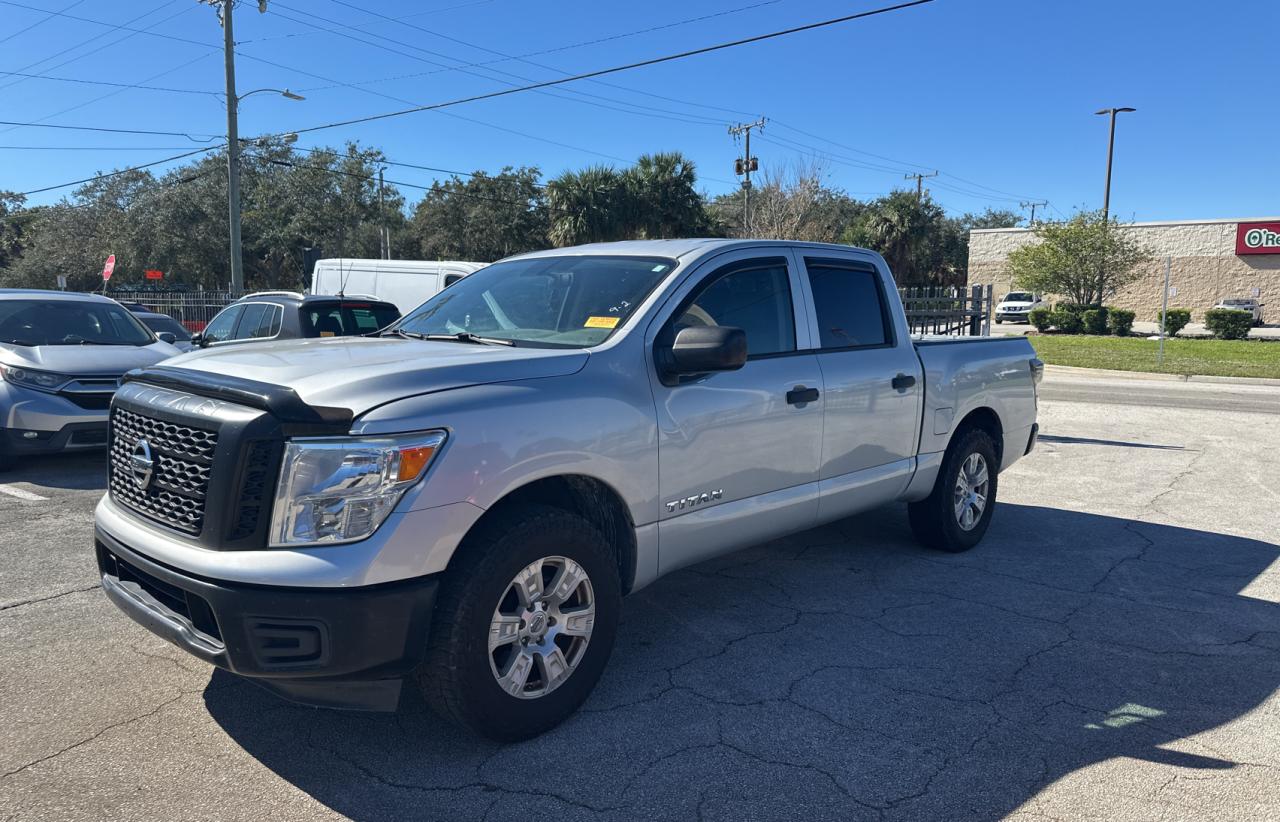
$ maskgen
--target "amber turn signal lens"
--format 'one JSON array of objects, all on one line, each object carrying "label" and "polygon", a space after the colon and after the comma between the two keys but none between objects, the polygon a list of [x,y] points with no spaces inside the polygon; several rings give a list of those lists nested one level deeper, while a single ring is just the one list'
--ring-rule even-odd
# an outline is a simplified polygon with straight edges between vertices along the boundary
[{"label": "amber turn signal lens", "polygon": [[414,480],[422,473],[430,462],[435,450],[435,446],[417,446],[400,449],[400,459],[397,480],[403,482]]}]

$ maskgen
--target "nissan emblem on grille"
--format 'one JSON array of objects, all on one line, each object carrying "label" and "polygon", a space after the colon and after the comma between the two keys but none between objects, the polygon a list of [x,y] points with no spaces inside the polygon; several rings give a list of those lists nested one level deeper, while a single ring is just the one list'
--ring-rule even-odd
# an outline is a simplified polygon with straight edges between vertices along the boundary
[{"label": "nissan emblem on grille", "polygon": [[155,465],[150,446],[146,439],[141,439],[136,444],[130,459],[130,466],[133,479],[138,488],[145,491],[150,484],[152,478]]}]

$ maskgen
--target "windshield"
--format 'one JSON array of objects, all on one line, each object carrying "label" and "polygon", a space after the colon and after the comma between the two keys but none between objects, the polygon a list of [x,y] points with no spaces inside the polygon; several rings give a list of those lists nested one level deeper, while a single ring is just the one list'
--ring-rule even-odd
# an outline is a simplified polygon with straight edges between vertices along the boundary
[{"label": "windshield", "polygon": [[139,317],[145,325],[154,332],[168,332],[174,334],[178,340],[187,341],[191,340],[191,333],[173,318],[166,315],[148,315]]},{"label": "windshield", "polygon": [[518,345],[554,347],[590,347],[604,341],[675,266],[674,259],[607,256],[564,256],[513,260],[497,263],[471,274],[424,303],[397,326],[397,330],[415,334],[473,334],[494,339],[509,340]]},{"label": "windshield", "polygon": [[1031,293],[1025,292],[1010,292],[1005,298],[1005,302],[1034,302],[1034,297]]},{"label": "windshield", "polygon": [[0,342],[26,346],[57,345],[148,345],[154,342],[153,336],[129,311],[117,304],[85,300],[49,299],[0,300]]},{"label": "windshield", "polygon": [[1241,306],[1251,306],[1254,301],[1247,299],[1225,299],[1220,303],[1224,305]]}]

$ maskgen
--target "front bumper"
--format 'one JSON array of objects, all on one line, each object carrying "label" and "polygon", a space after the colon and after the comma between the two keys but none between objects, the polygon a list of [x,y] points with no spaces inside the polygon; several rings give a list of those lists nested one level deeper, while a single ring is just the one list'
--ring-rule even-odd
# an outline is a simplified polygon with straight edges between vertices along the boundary
[{"label": "front bumper", "polygon": [[84,407],[66,396],[2,382],[0,386],[0,450],[13,454],[43,454],[87,448],[101,448],[106,445],[108,412],[103,397],[86,395],[79,402],[100,407]]},{"label": "front bumper", "polygon": [[1007,312],[995,311],[995,318],[1004,321],[1029,322],[1029,311],[1015,312]]},{"label": "front bumper", "polygon": [[142,626],[209,663],[249,679],[290,700],[321,707],[387,711],[397,708],[404,678],[422,661],[439,581],[438,577],[421,577],[400,582],[349,588],[286,588],[229,583],[194,576],[154,562],[97,527],[94,541],[104,591],[114,604]]}]

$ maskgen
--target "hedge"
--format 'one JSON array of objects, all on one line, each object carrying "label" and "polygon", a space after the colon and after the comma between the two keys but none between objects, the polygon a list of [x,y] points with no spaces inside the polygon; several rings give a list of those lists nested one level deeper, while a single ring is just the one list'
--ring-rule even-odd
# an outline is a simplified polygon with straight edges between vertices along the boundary
[{"label": "hedge", "polygon": [[1205,313],[1205,327],[1218,338],[1226,340],[1236,340],[1245,339],[1248,335],[1253,323],[1253,312],[1233,309],[1211,309]]},{"label": "hedge", "polygon": [[1104,307],[1087,309],[1080,314],[1083,322],[1085,333],[1093,335],[1104,335],[1108,334],[1107,319],[1108,310]]},{"label": "hedge", "polygon": [[1174,336],[1191,321],[1191,313],[1189,309],[1181,308],[1169,308],[1165,315],[1165,331],[1167,335]]},{"label": "hedge", "polygon": [[1054,314],[1049,308],[1041,306],[1030,311],[1028,317],[1029,322],[1041,333],[1047,332],[1053,324]]},{"label": "hedge", "polygon": [[1052,317],[1052,325],[1062,332],[1068,334],[1080,334],[1084,328],[1084,321],[1080,313],[1065,307],[1058,307],[1053,310]]},{"label": "hedge", "polygon": [[1134,311],[1124,309],[1110,308],[1107,314],[1107,325],[1111,333],[1121,337],[1128,336],[1131,332],[1133,323],[1136,315]]}]

